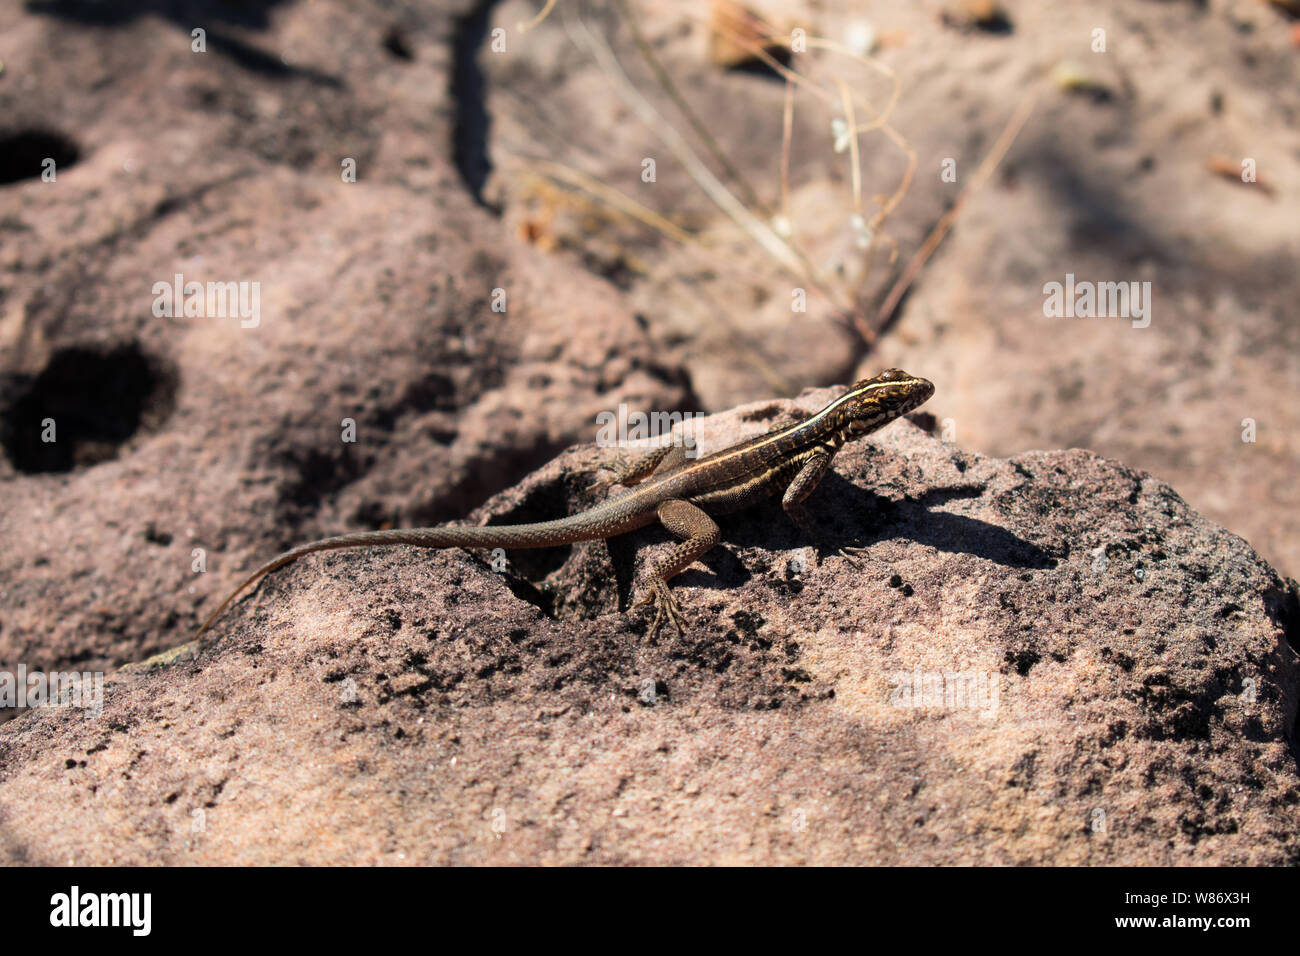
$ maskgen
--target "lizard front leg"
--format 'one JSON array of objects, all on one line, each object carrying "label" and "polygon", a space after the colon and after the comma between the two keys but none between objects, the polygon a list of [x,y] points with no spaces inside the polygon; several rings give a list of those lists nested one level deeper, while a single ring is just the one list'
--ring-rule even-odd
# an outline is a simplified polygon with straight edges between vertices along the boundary
[{"label": "lizard front leg", "polygon": [[864,549],[838,547],[827,541],[812,525],[803,502],[821,482],[830,468],[835,452],[824,447],[815,451],[788,486],[782,500],[782,507],[795,525],[820,545],[832,547],[854,566],[858,565],[855,555]]},{"label": "lizard front leg", "polygon": [[664,618],[668,618],[677,630],[679,635],[684,635],[684,619],[678,603],[668,588],[668,580],[682,572],[717,544],[720,539],[720,529],[708,514],[698,507],[684,500],[672,499],[658,505],[657,516],[662,525],[675,536],[684,539],[673,551],[650,571],[647,594],[632,606],[636,607],[653,603],[657,611],[651,629],[651,638],[657,636]]},{"label": "lizard front leg", "polygon": [[655,450],[620,469],[616,469],[613,477],[595,482],[587,488],[589,492],[603,489],[615,485],[632,486],[648,477],[661,475],[680,467],[687,463],[687,447],[683,444],[669,444]]}]

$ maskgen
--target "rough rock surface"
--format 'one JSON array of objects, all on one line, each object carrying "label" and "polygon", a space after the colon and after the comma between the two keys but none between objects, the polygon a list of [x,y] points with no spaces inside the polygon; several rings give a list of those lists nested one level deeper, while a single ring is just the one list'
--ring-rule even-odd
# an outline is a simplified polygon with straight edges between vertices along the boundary
[{"label": "rough rock surface", "polygon": [[[53,4],[0,11],[0,31],[7,39],[0,108],[15,136],[58,117],[76,131],[77,160],[60,161],[54,183],[38,179],[40,150],[0,145],[9,166],[29,162],[29,174],[0,190],[0,295],[0,496],[0,668],[113,667],[182,643],[244,563],[295,540],[361,527],[427,523],[459,517],[575,441],[591,439],[597,413],[625,401],[638,408],[691,408],[682,374],[659,363],[646,332],[610,285],[578,269],[566,269],[503,235],[500,225],[466,193],[449,156],[453,125],[438,63],[410,64],[384,52],[380,30],[345,4],[286,9],[277,37],[302,60],[336,66],[348,82],[284,66],[269,77],[249,51],[258,49],[256,24],[224,24],[208,15],[210,50],[191,53],[188,27],[201,13],[178,4],[174,19],[111,13],[104,5]],[[252,328],[236,317],[157,316],[154,287],[180,273],[186,281],[259,283],[261,312]],[[357,182],[341,180],[343,159],[356,159]],[[56,443],[40,441],[46,418],[56,422]],[[96,83],[111,81],[120,96],[96,96]],[[65,64],[89,59],[97,65],[69,72]]]},{"label": "rough rock surface", "polygon": [[[1300,575],[1300,457],[1300,330],[1295,305],[1300,293],[1300,232],[1294,225],[1300,194],[1300,63],[1290,19],[1275,3],[1194,4],[1008,4],[1017,26],[1010,36],[984,38],[990,66],[978,76],[934,75],[911,89],[924,105],[943,87],[965,100],[976,86],[978,125],[1007,114],[1041,75],[1063,60],[1078,64],[1096,87],[1071,93],[1048,85],[1023,133],[986,189],[976,194],[908,299],[896,336],[887,339],[878,357],[884,366],[927,367],[948,386],[930,411],[953,419],[958,443],[1001,458],[1027,448],[1083,446],[1161,476],[1200,512],[1240,534],[1283,574]],[[1124,318],[1045,318],[1043,285],[1064,280],[1067,273],[1087,282],[1149,282],[1149,326]],[[958,148],[968,170],[987,147],[981,136]],[[1092,54],[1088,39],[1097,27],[1107,28],[1107,54]],[[1254,163],[1257,182],[1241,182],[1244,162]]]},{"label": "rough rock surface", "polygon": [[[394,549],[324,555],[287,567],[231,612],[203,646],[111,675],[101,719],[66,709],[33,710],[0,729],[0,848],[8,862],[183,863],[483,863],[662,862],[1278,864],[1300,862],[1297,750],[1297,595],[1239,539],[1198,516],[1163,482],[1084,451],[1036,452],[1001,461],[967,453],[905,422],[846,448],[811,504],[828,534],[867,546],[858,569],[832,553],[819,563],[775,504],[723,520],[724,545],[676,582],[692,625],[688,635],[647,638],[645,616],[622,614],[641,571],[669,545],[662,531],[566,549],[513,553],[505,574],[470,553]],[[477,518],[526,521],[581,506],[593,449],[574,449],[492,501]],[[713,417],[698,431],[705,452],[761,430],[794,410],[774,401]],[[996,697],[964,697],[953,681],[965,673],[997,689]],[[938,679],[951,698],[900,695],[898,690]],[[799,408],[817,408],[830,391],[802,395]]]},{"label": "rough rock surface", "polygon": [[[9,861],[420,861],[1291,862],[1297,853],[1295,593],[1240,540],[1199,517],[1159,480],[1079,451],[979,458],[1077,443],[1153,470],[1292,574],[1297,566],[1294,271],[1296,57],[1270,4],[1100,3],[1088,9],[1009,2],[1007,28],[991,33],[947,16],[948,4],[789,5],[783,14],[839,37],[870,23],[904,88],[895,119],[922,171],[887,226],[902,255],[863,284],[863,302],[877,303],[1026,93],[1062,57],[1082,58],[1096,86],[1048,93],[990,186],[975,196],[871,356],[822,303],[791,322],[790,282],[707,204],[571,42],[565,4],[527,36],[514,28],[537,4],[32,0],[0,7],[0,668],[113,670],[104,717],[37,709],[0,727],[0,856]],[[334,531],[459,519],[531,520],[581,507],[590,449],[552,455],[591,436],[595,414],[617,407],[716,410],[898,363],[940,384],[928,410],[956,440],[945,445],[903,424],[848,452],[815,500],[833,532],[871,544],[862,569],[814,560],[776,507],[726,521],[726,546],[678,582],[694,626],[687,639],[645,637],[645,618],[616,615],[663,535],[514,555],[505,576],[464,552],[374,552],[327,556],[278,573],[200,649],[184,647],[201,615],[246,567],[281,547]],[[775,201],[783,87],[758,73],[716,68],[691,5],[643,5],[645,32],[765,203]],[[795,226],[820,263],[845,258],[845,165],[829,148],[827,117],[799,107],[792,171]],[[1153,279],[1158,307],[1151,328],[1044,322],[1039,289],[1068,270],[1092,279]],[[571,164],[709,238],[710,251],[672,245],[537,180],[540,161]],[[153,315],[154,285],[180,272],[189,280],[260,282],[261,322]],[[926,687],[999,688],[998,706],[900,706],[907,674]],[[864,137],[865,190],[885,193],[900,180],[906,157]],[[722,415],[712,437],[721,444],[782,412],[778,402]],[[1257,156],[1264,191],[1213,174],[1208,158]],[[644,91],[665,107],[618,28],[612,42]],[[1109,27],[1112,56],[1085,52],[1098,18]],[[945,157],[958,159],[958,184],[935,182]],[[647,154],[661,160],[656,184],[638,180]],[[508,29],[508,51],[489,52],[492,27]],[[1239,441],[1244,417],[1258,421],[1258,442]],[[44,418],[58,421],[58,443],[39,440]],[[194,27],[207,29],[208,52],[191,52]],[[41,182],[40,161],[53,157],[58,180]]]},{"label": "rough rock surface", "polygon": [[[874,320],[885,296],[942,215],[966,196],[954,228],[914,283],[870,369],[898,365],[942,383],[930,410],[953,425],[961,445],[1002,458],[1029,448],[1086,447],[1162,476],[1198,510],[1244,536],[1283,573],[1300,575],[1300,457],[1294,437],[1300,430],[1299,236],[1294,223],[1300,200],[1300,65],[1289,15],[1276,4],[1232,1],[1196,4],[1102,0],[1085,4],[1013,2],[997,4],[1005,15],[977,29],[956,0],[820,3],[752,1],[775,22],[790,22],[844,43],[852,35],[877,37],[876,57],[902,84],[892,122],[916,156],[916,175],[882,230],[900,251],[891,265],[885,242],[858,289],[865,313]],[[851,338],[814,290],[806,314],[791,313],[791,288],[807,286],[735,233],[652,130],[637,122],[593,59],[578,48],[557,7],[555,27],[514,39],[506,52],[482,57],[493,121],[489,141],[508,222],[542,223],[622,282],[667,351],[686,367],[704,408],[711,411],[805,385],[853,380],[842,360]],[[784,85],[756,73],[721,72],[708,60],[702,3],[637,4],[644,33],[716,141],[769,208],[778,208]],[[851,210],[847,156],[830,152],[832,110],[809,95],[797,101],[790,191],[795,238],[826,274],[840,261],[855,275],[855,257],[844,246]],[[664,216],[698,227],[717,246],[713,256],[668,242],[647,248],[645,228],[584,228],[526,172],[544,169],[535,159],[567,164],[617,188]],[[1134,329],[1126,318],[1045,319],[1043,287],[1069,273],[1089,282],[1151,282],[1150,326]],[[906,174],[908,156],[878,132],[861,137],[863,190],[868,196],[892,194]],[[625,27],[610,30],[623,68],[671,125],[691,129],[642,62]],[[806,57],[799,64],[817,77],[838,76],[879,106],[891,91],[884,78],[838,55]],[[967,195],[977,170],[1020,105],[1033,99],[1034,112],[987,185]],[[526,0],[511,0],[495,9],[490,25],[505,28],[530,13]],[[644,157],[657,159],[656,182],[640,181]],[[1072,88],[1052,78],[1067,65],[1078,81]],[[1246,159],[1253,161],[1257,183],[1240,181]],[[1255,422],[1254,441],[1243,441],[1244,418]],[[1097,29],[1105,30],[1105,52],[1093,52]],[[955,181],[941,179],[944,163],[954,163]]]}]

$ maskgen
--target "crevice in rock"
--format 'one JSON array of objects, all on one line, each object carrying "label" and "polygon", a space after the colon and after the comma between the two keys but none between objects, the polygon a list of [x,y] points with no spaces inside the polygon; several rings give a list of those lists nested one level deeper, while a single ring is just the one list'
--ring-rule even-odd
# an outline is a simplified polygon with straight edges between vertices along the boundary
[{"label": "crevice in rock", "polygon": [[527,580],[511,574],[506,574],[501,577],[503,582],[516,598],[537,607],[546,617],[554,619],[555,615],[555,603],[554,596],[541,590]]},{"label": "crevice in rock", "polygon": [[414,60],[414,54],[405,31],[399,26],[394,25],[387,30],[381,42],[383,49],[394,58],[408,62]]},{"label": "crevice in rock", "polygon": [[166,19],[187,32],[195,25],[196,14],[194,7],[202,8],[201,21],[214,21],[253,30],[265,30],[270,24],[270,16],[275,7],[285,5],[289,0],[221,0],[196,4],[168,2],[161,0],[145,3],[107,3],[102,0],[27,0],[25,6],[29,13],[61,19],[89,26],[106,27],[120,27],[150,16]]},{"label": "crevice in rock", "polygon": [[116,457],[121,446],[142,430],[154,430],[169,417],[174,407],[178,380],[175,370],[132,342],[107,350],[88,347],[69,347],[56,352],[42,371],[30,380],[17,379],[0,386],[0,444],[17,471],[30,474],[66,472]]},{"label": "crevice in rock", "polygon": [[[755,55],[726,67],[729,72],[747,75],[766,80],[784,83],[786,78],[759,56]],[[768,56],[783,67],[789,68],[793,60],[789,47],[774,45],[764,49]]]},{"label": "crevice in rock", "polygon": [[1300,655],[1300,586],[1294,579],[1287,579],[1285,590],[1276,595],[1276,604],[1270,611],[1282,627],[1285,639],[1289,647]]},{"label": "crevice in rock", "polygon": [[6,185],[41,177],[46,159],[54,160],[55,175],[75,165],[81,157],[81,151],[76,142],[61,133],[42,129],[26,129],[13,131],[0,135],[0,185]]},{"label": "crevice in rock", "polygon": [[299,527],[308,517],[318,513],[324,501],[335,496],[339,491],[357,480],[373,466],[373,457],[364,458],[353,451],[351,443],[341,442],[337,450],[323,451],[316,447],[291,447],[275,455],[273,460],[289,474],[295,476],[280,492],[278,506],[278,522],[285,527]]},{"label": "crevice in rock", "polygon": [[453,161],[471,195],[478,204],[500,216],[500,211],[483,200],[482,191],[492,167],[488,154],[488,145],[491,123],[486,107],[486,82],[478,58],[488,35],[491,15],[497,0],[483,0],[468,14],[455,20],[452,44],[453,52],[450,89],[454,105],[453,144]]},{"label": "crevice in rock", "polygon": [[220,54],[247,72],[274,81],[285,81],[295,79],[304,79],[312,83],[334,89],[343,89],[345,85],[339,77],[308,67],[287,64],[282,55],[263,50],[236,37],[210,28],[207,32],[207,44],[215,52]]},{"label": "crevice in rock", "polygon": [[[1265,598],[1266,611],[1281,627],[1286,645],[1295,653],[1300,653],[1300,585],[1293,579],[1287,578],[1282,589],[1273,589]],[[1300,707],[1292,717],[1288,741],[1293,759],[1300,765]]]}]

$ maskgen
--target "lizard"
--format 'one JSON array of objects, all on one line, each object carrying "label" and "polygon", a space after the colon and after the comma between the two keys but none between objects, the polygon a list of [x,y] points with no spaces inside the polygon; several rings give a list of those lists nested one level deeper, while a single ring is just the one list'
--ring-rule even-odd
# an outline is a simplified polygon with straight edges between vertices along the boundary
[{"label": "lizard", "polygon": [[[334,549],[402,545],[432,548],[541,548],[614,537],[658,522],[681,542],[649,572],[646,593],[631,608],[655,604],[651,636],[657,635],[665,618],[684,634],[685,618],[667,583],[714,547],[722,536],[713,516],[735,512],[782,491],[782,509],[802,532],[816,537],[803,503],[825,476],[843,444],[877,430],[924,403],[935,391],[932,383],[895,368],[859,382],[811,416],[703,457],[690,459],[684,442],[661,447],[595,488],[620,484],[628,489],[569,517],[535,523],[510,525],[438,525],[433,527],[356,532],[317,540],[288,550],[260,566],[239,584],[206,619],[198,633],[200,637],[245,589],[270,573],[306,555]],[[851,561],[863,549],[839,548],[839,553]]]}]

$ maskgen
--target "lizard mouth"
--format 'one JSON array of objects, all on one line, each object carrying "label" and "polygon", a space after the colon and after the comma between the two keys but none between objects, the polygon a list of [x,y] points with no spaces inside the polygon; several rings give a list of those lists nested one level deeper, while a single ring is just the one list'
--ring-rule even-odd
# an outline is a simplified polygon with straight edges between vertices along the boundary
[{"label": "lizard mouth", "polygon": [[896,395],[888,403],[894,417],[900,416],[913,410],[923,404],[934,394],[935,388],[933,384],[927,380],[921,379],[915,379],[905,384]]},{"label": "lizard mouth", "polygon": [[913,393],[906,404],[909,411],[919,406],[932,397],[935,391],[935,386],[930,381],[923,379],[916,379],[913,385]]}]

